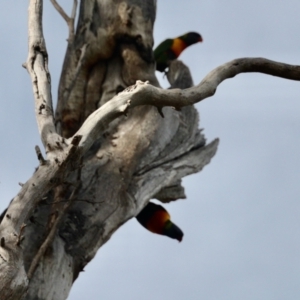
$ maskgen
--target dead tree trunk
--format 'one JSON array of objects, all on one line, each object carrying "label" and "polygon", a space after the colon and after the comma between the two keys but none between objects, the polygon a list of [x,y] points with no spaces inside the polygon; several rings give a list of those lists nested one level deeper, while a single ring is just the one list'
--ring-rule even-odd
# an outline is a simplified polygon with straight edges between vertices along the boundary
[{"label": "dead tree trunk", "polygon": [[[1,299],[66,299],[73,283],[83,268],[95,255],[98,250],[122,224],[139,213],[152,197],[167,202],[185,197],[181,177],[200,171],[217,152],[218,139],[207,145],[204,136],[198,128],[198,113],[192,104],[213,95],[221,82],[242,72],[259,72],[296,80],[300,79],[299,67],[269,61],[265,59],[240,59],[226,64],[211,72],[198,86],[191,88],[192,79],[186,66],[176,60],[170,67],[168,78],[172,88],[186,89],[161,90],[154,73],[155,65],[152,53],[156,0],[142,0],[106,1],[102,0],[80,1],[78,26],[74,31],[74,23],[77,1],[70,17],[52,0],[55,6],[69,26],[68,45],[60,81],[56,113],[54,118],[50,88],[50,76],[47,65],[47,54],[41,26],[42,0],[31,0],[29,6],[29,54],[26,67],[32,79],[37,121],[41,137],[46,153],[45,160],[37,147],[36,151],[40,164],[33,176],[25,183],[20,192],[13,200],[7,210],[0,225],[0,283]],[[159,112],[163,109],[164,119]]]}]

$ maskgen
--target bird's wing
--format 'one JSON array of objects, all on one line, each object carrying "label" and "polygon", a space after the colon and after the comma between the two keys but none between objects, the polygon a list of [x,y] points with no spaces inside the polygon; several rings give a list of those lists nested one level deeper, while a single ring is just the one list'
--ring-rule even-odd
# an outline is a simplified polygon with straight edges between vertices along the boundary
[{"label": "bird's wing", "polygon": [[167,39],[161,43],[155,48],[154,53],[155,60],[157,60],[157,58],[158,58],[164,53],[171,48],[173,41],[173,39]]}]

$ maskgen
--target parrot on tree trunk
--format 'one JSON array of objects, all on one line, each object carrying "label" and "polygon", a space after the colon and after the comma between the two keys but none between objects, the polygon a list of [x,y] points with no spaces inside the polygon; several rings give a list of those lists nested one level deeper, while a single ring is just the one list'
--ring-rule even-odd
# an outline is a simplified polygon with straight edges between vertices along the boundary
[{"label": "parrot on tree trunk", "polygon": [[158,45],[154,51],[154,56],[156,63],[156,70],[161,71],[159,72],[164,72],[167,67],[169,66],[169,62],[173,60],[178,58],[182,51],[191,45],[203,41],[203,40],[200,34],[196,32],[190,32],[173,39],[167,39]]},{"label": "parrot on tree trunk", "polygon": [[177,240],[181,242],[184,234],[180,228],[171,222],[169,213],[160,205],[155,204],[150,201],[141,211],[136,217],[136,218],[141,225],[150,231],[157,234],[164,235]]}]

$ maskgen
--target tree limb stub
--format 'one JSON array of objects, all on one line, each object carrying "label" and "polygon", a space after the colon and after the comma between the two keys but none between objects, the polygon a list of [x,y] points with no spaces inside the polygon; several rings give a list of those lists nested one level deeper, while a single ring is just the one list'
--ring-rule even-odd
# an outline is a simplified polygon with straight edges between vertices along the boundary
[{"label": "tree limb stub", "polygon": [[135,85],[127,88],[97,110],[89,116],[75,135],[81,135],[82,137],[79,147],[82,147],[83,152],[87,151],[103,129],[107,127],[110,122],[119,116],[123,114],[130,108],[141,105],[151,105],[159,107],[168,106],[178,108],[194,104],[214,95],[219,84],[223,81],[242,73],[257,72],[293,80],[300,81],[300,66],[295,66],[273,61],[263,58],[240,58],[224,64],[211,71],[198,85],[184,90],[174,89],[166,90],[152,86],[146,82],[137,81]]}]

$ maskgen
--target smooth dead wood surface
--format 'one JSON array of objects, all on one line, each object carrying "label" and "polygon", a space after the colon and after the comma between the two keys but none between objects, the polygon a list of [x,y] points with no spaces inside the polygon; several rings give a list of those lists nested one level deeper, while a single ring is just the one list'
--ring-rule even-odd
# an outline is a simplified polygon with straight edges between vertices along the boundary
[{"label": "smooth dead wood surface", "polygon": [[[207,145],[202,131],[198,129],[199,115],[193,104],[213,95],[220,83],[241,73],[258,72],[293,80],[300,80],[300,67],[289,65],[260,58],[242,58],[227,63],[213,70],[195,88],[188,68],[179,61],[172,62],[167,76],[172,88],[168,90],[161,89],[155,76],[155,65],[152,54],[156,1],[150,0],[105,1],[101,0],[81,1],[75,35],[72,29],[77,2],[76,0],[70,17],[56,5],[57,9],[69,25],[69,38],[58,93],[58,103],[54,117],[52,106],[50,79],[47,63],[48,57],[42,30],[42,0],[31,0],[29,6],[29,51],[26,67],[31,77],[34,92],[36,116],[40,134],[46,153],[46,157],[36,148],[39,166],[31,178],[25,183],[8,208],[0,225],[0,290],[2,299],[19,299],[29,289],[24,299],[66,299],[74,281],[104,243],[108,241],[114,232],[128,220],[138,214],[152,197],[165,203],[186,197],[180,181],[184,176],[198,172],[208,164],[217,151],[218,138]],[[158,113],[157,108],[163,109],[164,118]]]},{"label": "smooth dead wood surface", "polygon": [[48,56],[43,35],[42,22],[42,17],[43,1],[30,1],[28,16],[28,31],[29,41],[27,62],[23,65],[28,71],[31,77],[33,90],[35,101],[35,110],[38,127],[41,138],[46,151],[50,151],[55,144],[62,141],[56,133],[56,129],[54,123],[54,121],[51,92],[51,79],[48,67]]}]

